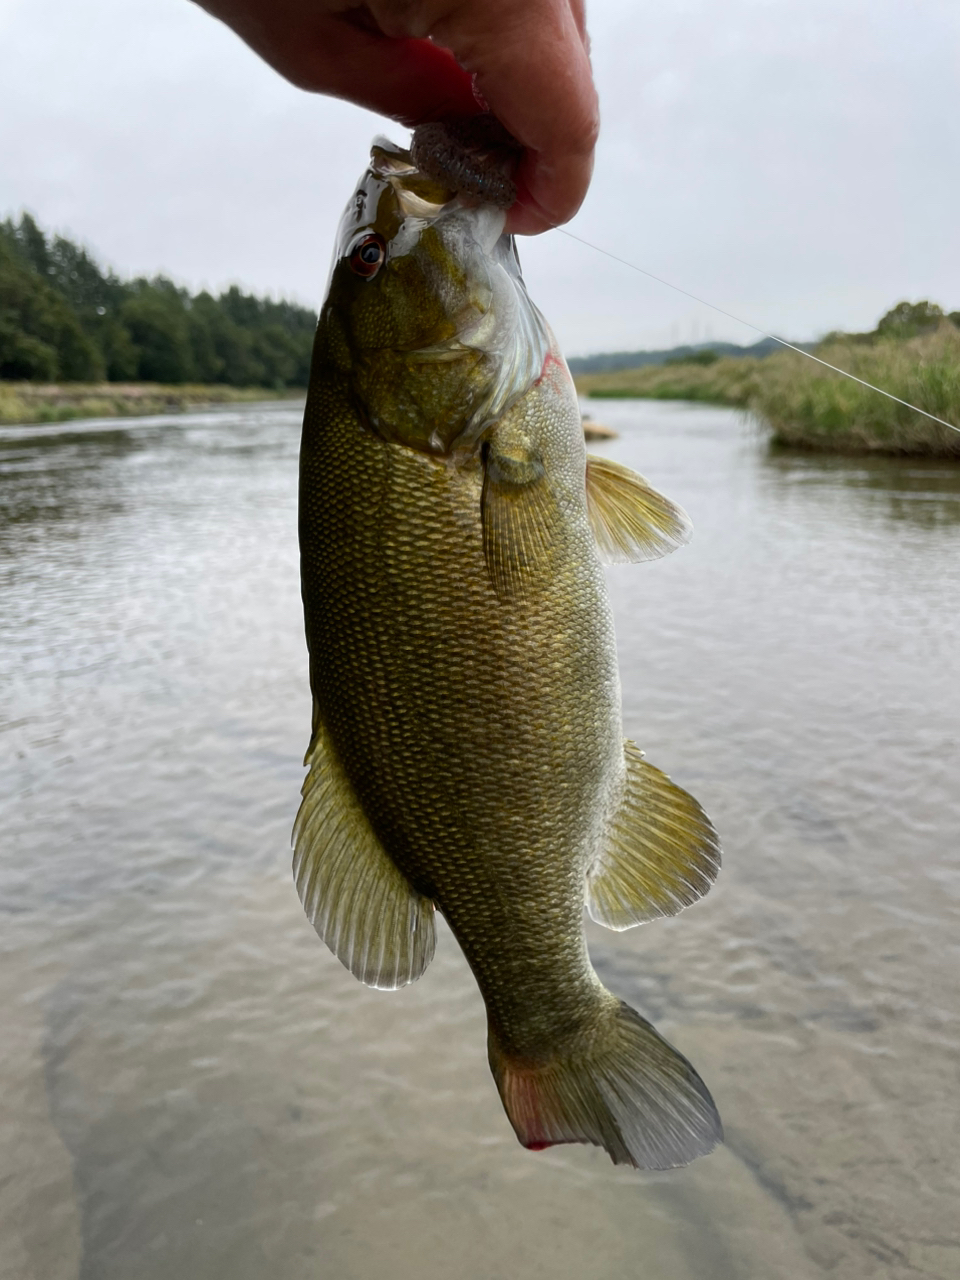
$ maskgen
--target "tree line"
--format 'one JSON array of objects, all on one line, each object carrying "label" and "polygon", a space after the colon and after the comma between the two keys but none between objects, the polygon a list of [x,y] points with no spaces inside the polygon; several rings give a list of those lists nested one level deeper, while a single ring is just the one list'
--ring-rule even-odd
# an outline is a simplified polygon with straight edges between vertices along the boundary
[{"label": "tree line", "polygon": [[279,388],[307,385],[316,313],[292,303],[259,298],[233,286],[215,297],[205,290],[195,295],[163,276],[122,280],[111,271],[104,271],[84,248],[59,235],[47,236],[31,215],[24,213],[18,221],[0,221],[0,378],[37,381],[200,383]]}]

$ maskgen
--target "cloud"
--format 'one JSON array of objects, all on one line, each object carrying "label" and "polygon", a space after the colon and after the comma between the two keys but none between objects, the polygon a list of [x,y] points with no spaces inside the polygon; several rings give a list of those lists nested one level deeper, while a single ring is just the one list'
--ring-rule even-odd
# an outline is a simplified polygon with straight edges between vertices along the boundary
[{"label": "cloud", "polygon": [[[960,55],[960,7],[952,0],[930,0],[919,8],[888,0],[681,0],[668,6],[606,0],[591,10],[594,61],[601,94],[603,131],[593,188],[574,228],[579,234],[773,331],[804,338],[835,327],[865,328],[900,297],[930,297],[950,307],[960,306],[960,263],[956,211],[960,206],[960,117],[953,98]],[[376,131],[404,139],[404,130],[347,104],[301,93],[282,81],[224,27],[185,0],[31,0],[0,3],[0,212],[29,207],[42,221],[80,237],[121,272],[166,272],[194,287],[232,283],[316,304],[323,286],[336,225]],[[751,341],[751,333],[553,233],[520,246],[531,290],[570,353],[717,337]]]}]

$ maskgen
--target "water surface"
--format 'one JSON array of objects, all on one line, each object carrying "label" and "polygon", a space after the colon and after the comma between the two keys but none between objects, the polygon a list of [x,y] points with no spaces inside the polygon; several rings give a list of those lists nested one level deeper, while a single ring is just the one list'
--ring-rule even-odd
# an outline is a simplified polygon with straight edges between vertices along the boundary
[{"label": "water surface", "polygon": [[343,970],[306,923],[289,876],[289,838],[310,722],[296,555],[297,407],[256,405],[181,416],[0,431],[0,871],[3,1113],[0,1152],[0,1274],[6,1280],[231,1280],[508,1278],[714,1280],[960,1276],[957,974],[960,961],[960,467],[771,452],[732,412],[698,407],[608,401],[603,415],[622,437],[597,449],[638,468],[692,513],[694,544],[662,563],[612,568],[628,734],[709,809],[725,841],[725,871],[708,898],[676,919],[618,935],[590,926],[591,951],[605,981],[659,1024],[710,1083],[727,1125],[727,1147],[689,1169],[659,1176],[612,1168],[602,1151],[564,1147],[533,1156],[516,1146],[486,1067],[482,1002],[448,931],[425,978],[399,994],[367,991]]}]

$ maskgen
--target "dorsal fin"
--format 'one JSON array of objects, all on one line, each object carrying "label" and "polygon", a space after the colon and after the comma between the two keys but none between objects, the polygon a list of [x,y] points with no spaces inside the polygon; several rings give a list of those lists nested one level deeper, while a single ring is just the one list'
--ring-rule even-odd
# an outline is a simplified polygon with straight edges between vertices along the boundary
[{"label": "dorsal fin", "polygon": [[716,830],[696,800],[648,762],[632,742],[624,743],[626,771],[623,799],[608,827],[605,846],[587,877],[587,908],[592,919],[612,929],[623,930],[651,919],[675,914],[707,893],[719,870],[721,852]]},{"label": "dorsal fin", "polygon": [[686,544],[692,535],[692,524],[684,510],[652,488],[641,475],[609,459],[587,454],[586,487],[589,519],[599,548],[607,560],[636,562],[659,558]]},{"label": "dorsal fin", "polygon": [[434,903],[417,892],[390,858],[370,826],[335,755],[315,709],[314,734],[305,762],[310,768],[302,789],[303,800],[294,825],[294,879],[306,914],[325,943],[362,983],[382,989],[395,989],[417,980],[431,961],[435,948]]}]

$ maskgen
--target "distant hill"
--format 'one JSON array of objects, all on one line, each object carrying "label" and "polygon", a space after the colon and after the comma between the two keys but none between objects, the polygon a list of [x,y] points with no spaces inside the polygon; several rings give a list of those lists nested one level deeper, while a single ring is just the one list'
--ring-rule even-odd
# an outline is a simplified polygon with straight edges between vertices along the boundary
[{"label": "distant hill", "polygon": [[[732,358],[749,357],[761,358],[784,348],[769,337],[754,344],[745,346],[724,342],[711,342],[693,345],[682,345],[670,349],[604,353],[568,358],[568,364],[572,374],[609,372],[646,366],[688,362],[705,363],[703,357],[705,353],[714,353],[718,357]],[[795,343],[804,350],[813,350],[817,343]]]}]

